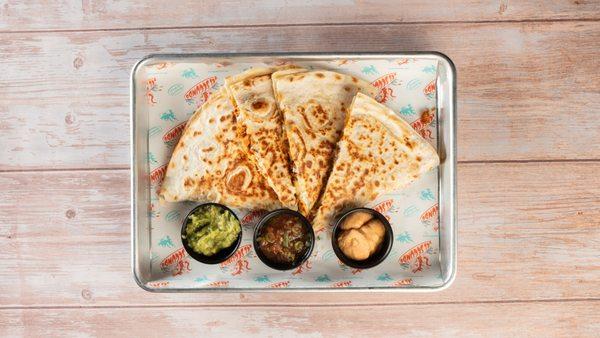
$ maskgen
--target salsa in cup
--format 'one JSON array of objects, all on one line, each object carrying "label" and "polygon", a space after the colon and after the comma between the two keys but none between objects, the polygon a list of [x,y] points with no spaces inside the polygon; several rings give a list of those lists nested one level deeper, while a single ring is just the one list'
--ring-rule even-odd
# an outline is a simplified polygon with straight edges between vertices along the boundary
[{"label": "salsa in cup", "polygon": [[300,214],[294,211],[286,209],[280,209],[266,215],[258,225],[255,234],[254,240],[255,250],[260,259],[266,264],[276,269],[283,270],[295,268],[304,262],[312,250],[314,239],[314,235],[310,223]]}]

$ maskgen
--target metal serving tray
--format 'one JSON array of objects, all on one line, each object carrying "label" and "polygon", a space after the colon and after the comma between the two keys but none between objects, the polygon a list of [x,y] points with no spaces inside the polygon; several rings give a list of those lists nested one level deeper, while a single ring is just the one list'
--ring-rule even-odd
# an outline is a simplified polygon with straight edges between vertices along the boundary
[{"label": "metal serving tray", "polygon": [[[429,291],[442,289],[452,284],[456,271],[456,185],[455,180],[456,154],[456,77],[454,65],[447,57],[439,53],[422,53],[358,54],[221,54],[151,55],[139,61],[134,67],[131,74],[132,260],[134,279],[144,289],[150,291],[268,291],[285,289],[302,291],[355,290]],[[366,270],[351,269],[341,263],[332,252],[330,234],[326,231],[318,233],[314,251],[308,261],[295,271],[280,272],[266,267],[255,255],[251,242],[253,228],[261,212],[248,210],[234,210],[243,223],[243,240],[239,250],[231,259],[221,265],[206,265],[189,258],[183,250],[179,233],[182,219],[197,202],[167,203],[158,201],[156,195],[173,147],[191,114],[221,85],[226,76],[238,73],[252,66],[293,63],[308,68],[332,70],[360,77],[379,87],[386,105],[398,113],[436,147],[441,159],[441,165],[404,190],[383,196],[368,205],[384,213],[391,220],[395,238],[391,254],[379,266]],[[424,119],[420,113],[429,109],[436,112],[434,121]]]}]

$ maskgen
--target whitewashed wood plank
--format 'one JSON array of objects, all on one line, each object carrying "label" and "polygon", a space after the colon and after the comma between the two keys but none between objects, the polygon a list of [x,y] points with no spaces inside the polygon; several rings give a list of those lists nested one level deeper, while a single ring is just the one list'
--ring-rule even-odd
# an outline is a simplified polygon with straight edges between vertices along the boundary
[{"label": "whitewashed wood plank", "polygon": [[38,172],[32,173],[0,173],[0,278],[0,307],[33,306],[107,306],[209,304],[215,305],[256,304],[379,304],[433,302],[459,302],[599,298],[600,259],[600,162],[577,162],[573,163],[538,163],[460,164],[458,168],[458,278],[448,290],[436,293],[420,294],[360,293],[354,294],[300,293],[162,294],[147,294],[134,283],[130,267],[129,174],[127,170]]},{"label": "whitewashed wood plank", "polygon": [[448,54],[456,63],[458,70],[458,160],[472,161],[479,160],[577,159],[600,158],[600,119],[596,117],[600,103],[600,82],[592,80],[600,76],[600,60],[597,56],[597,47],[600,40],[600,22],[563,23],[444,24],[320,27],[297,27],[225,29],[201,29],[66,33],[0,34],[0,52],[4,72],[0,79],[0,170],[47,168],[126,168],[129,162],[128,83],[130,69],[137,60],[150,53],[281,51],[371,51],[438,50]]},{"label": "whitewashed wood plank", "polygon": [[178,336],[215,337],[279,337],[283,336],[300,337],[366,337],[406,336],[411,337],[433,336],[438,337],[513,337],[517,336],[540,337],[594,337],[600,330],[600,301],[582,301],[580,302],[457,304],[430,304],[420,305],[325,307],[200,307],[152,308],[22,309],[0,310],[0,335],[5,336],[112,336],[154,337]]},{"label": "whitewashed wood plank", "polygon": [[379,0],[363,1],[339,0],[315,1],[282,1],[278,0],[258,1],[215,1],[180,1],[174,2],[155,0],[141,2],[104,0],[85,1],[78,2],[66,0],[54,1],[34,1],[2,0],[0,4],[0,31],[47,30],[110,29],[153,27],[268,25],[313,24],[404,22],[430,22],[530,20],[596,19],[600,17],[600,4],[596,1],[475,1],[446,0],[433,2],[410,0],[397,3]]}]

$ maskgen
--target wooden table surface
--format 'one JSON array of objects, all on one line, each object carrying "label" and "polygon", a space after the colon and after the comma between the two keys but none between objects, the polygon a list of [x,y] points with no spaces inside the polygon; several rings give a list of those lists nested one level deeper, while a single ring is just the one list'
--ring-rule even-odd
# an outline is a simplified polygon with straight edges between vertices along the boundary
[{"label": "wooden table surface", "polygon": [[[97,336],[167,336],[179,333],[258,336],[288,335],[315,336],[465,335],[598,336],[600,329],[600,6],[599,0],[551,1],[406,1],[392,5],[391,1],[164,1],[120,2],[107,0],[59,1],[0,1],[0,336],[59,336],[87,334]],[[151,294],[140,289],[133,281],[130,262],[129,73],[134,63],[148,53],[308,51],[414,51],[435,50],[447,54],[458,67],[458,274],[455,283],[443,292],[402,294],[378,293],[243,293]]]}]

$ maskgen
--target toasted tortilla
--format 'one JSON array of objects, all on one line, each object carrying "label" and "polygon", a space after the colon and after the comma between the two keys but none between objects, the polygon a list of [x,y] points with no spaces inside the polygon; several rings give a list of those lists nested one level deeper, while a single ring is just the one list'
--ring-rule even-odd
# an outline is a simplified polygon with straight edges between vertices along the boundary
[{"label": "toasted tortilla", "polygon": [[266,181],[259,173],[256,167],[250,160],[246,152],[238,139],[236,129],[235,110],[224,88],[214,93],[208,100],[190,119],[171,157],[159,194],[162,199],[169,202],[174,202],[186,200],[221,203],[233,208],[256,208],[273,209],[281,206],[274,191],[268,186]]},{"label": "toasted tortilla", "polygon": [[320,206],[313,221],[313,228],[320,229],[329,225],[337,213],[347,207],[363,206],[383,194],[403,188],[419,178],[426,172],[439,165],[439,158],[435,149],[408,124],[390,109],[365,95],[358,93],[353,101],[343,135],[338,145],[338,155],[320,202]]},{"label": "toasted tortilla", "polygon": [[332,165],[335,146],[341,136],[346,116],[346,112],[357,92],[361,92],[374,97],[378,90],[366,82],[355,77],[335,72],[322,70],[314,71],[284,70],[271,75],[276,98],[283,114],[285,130],[289,143],[289,149],[298,201],[299,211],[308,217],[318,199]]},{"label": "toasted tortilla", "polygon": [[288,151],[288,145],[283,126],[283,118],[275,100],[271,78],[271,74],[275,71],[295,67],[293,66],[280,66],[282,67],[259,68],[253,68],[241,74],[226,78],[226,86],[237,110],[236,116],[239,136],[253,161],[256,165],[260,174],[266,179],[268,185],[273,189],[283,206],[290,209],[297,210],[296,191],[292,181]]}]

